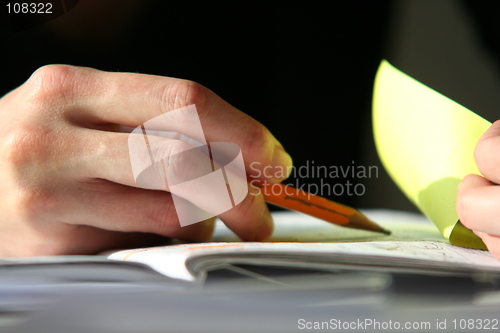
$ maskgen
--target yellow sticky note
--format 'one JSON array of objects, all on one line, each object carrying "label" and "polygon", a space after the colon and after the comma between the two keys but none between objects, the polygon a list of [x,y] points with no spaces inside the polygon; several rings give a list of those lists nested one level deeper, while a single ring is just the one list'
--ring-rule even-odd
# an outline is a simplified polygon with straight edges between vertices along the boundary
[{"label": "yellow sticky note", "polygon": [[455,207],[456,193],[458,185],[464,176],[471,173],[479,174],[473,155],[475,145],[481,136],[491,125],[488,121],[448,98],[435,91],[400,71],[384,60],[379,67],[375,81],[373,103],[373,123],[375,142],[379,156],[388,173],[403,192],[428,218],[434,222],[445,238],[458,245],[484,249],[484,245],[476,235],[458,224],[456,233],[458,237],[453,235],[458,218]]}]

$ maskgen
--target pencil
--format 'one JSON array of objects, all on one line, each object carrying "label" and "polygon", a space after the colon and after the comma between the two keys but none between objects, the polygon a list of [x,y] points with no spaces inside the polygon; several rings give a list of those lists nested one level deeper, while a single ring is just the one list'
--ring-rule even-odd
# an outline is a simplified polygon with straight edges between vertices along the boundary
[{"label": "pencil", "polygon": [[304,213],[312,216],[340,226],[371,231],[378,232],[390,235],[392,232],[381,227],[369,219],[356,209],[331,201],[319,196],[282,184],[252,184],[260,187],[266,202],[288,209]]}]

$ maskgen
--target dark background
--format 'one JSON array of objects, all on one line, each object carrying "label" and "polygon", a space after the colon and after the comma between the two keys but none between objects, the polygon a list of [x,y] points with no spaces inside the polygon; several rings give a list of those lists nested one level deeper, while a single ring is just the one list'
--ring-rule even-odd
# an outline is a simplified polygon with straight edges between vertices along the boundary
[{"label": "dark background", "polygon": [[[467,96],[459,91],[488,86],[488,82],[477,82],[462,78],[465,86],[457,84],[457,80],[439,81],[444,77],[452,77],[441,71],[444,63],[453,74],[464,72],[460,49],[439,61],[444,43],[436,43],[434,34],[449,28],[454,16],[432,16],[440,10],[450,14],[450,9],[427,7],[414,1],[329,1],[307,2],[275,1],[258,2],[214,1],[199,2],[181,1],[81,0],[71,11],[52,21],[14,32],[3,8],[0,27],[2,44],[0,96],[20,85],[40,66],[55,63],[93,67],[102,70],[145,73],[190,79],[205,85],[237,108],[247,113],[268,127],[291,155],[296,167],[310,163],[327,166],[378,165],[370,132],[370,109],[373,80],[381,59],[387,58],[401,69],[476,111],[482,107]],[[499,47],[498,4],[493,1],[440,1],[454,7],[470,24],[476,46],[488,55],[488,61],[494,63],[498,58],[494,52]],[[333,199],[350,205],[368,207],[412,208],[387,178],[380,166],[380,177],[365,182],[366,194],[362,197],[344,195]],[[418,42],[420,37],[430,54],[421,54],[422,47],[404,57],[405,43]],[[463,30],[453,28],[449,34],[453,36],[465,36]],[[414,19],[422,28],[409,29]],[[301,179],[300,183],[320,182],[316,179]],[[492,103],[491,109],[498,106],[495,99],[487,97]],[[449,38],[451,51],[458,45]],[[346,180],[324,179],[332,184]],[[412,31],[425,32],[423,36],[412,35]],[[399,35],[406,28],[406,36]]]}]

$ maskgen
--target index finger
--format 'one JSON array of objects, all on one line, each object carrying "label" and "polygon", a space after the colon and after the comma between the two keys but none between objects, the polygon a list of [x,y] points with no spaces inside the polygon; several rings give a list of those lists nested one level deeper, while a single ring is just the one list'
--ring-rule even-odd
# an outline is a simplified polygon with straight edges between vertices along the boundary
[{"label": "index finger", "polygon": [[[196,105],[206,141],[217,142],[233,142],[242,149],[245,165],[250,176],[270,182],[279,182],[286,178],[293,162],[277,139],[270,133],[268,129],[254,119],[233,107],[207,88],[194,82],[172,78],[141,74],[105,72],[89,68],[57,65],[41,68],[33,75],[31,80],[43,87],[44,90],[69,106],[68,115],[76,121],[86,123],[91,122],[96,124],[111,123],[133,127],[137,127],[155,117],[192,104]],[[190,125],[179,121],[169,125],[169,130],[189,135]],[[262,171],[267,167],[266,172]]]}]

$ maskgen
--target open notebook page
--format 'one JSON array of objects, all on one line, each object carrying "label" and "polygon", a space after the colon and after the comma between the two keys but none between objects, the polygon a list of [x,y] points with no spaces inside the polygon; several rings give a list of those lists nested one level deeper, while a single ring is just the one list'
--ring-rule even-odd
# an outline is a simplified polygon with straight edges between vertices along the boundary
[{"label": "open notebook page", "polygon": [[500,273],[500,262],[487,251],[467,249],[451,245],[443,237],[434,225],[425,218],[414,214],[386,211],[363,211],[372,219],[385,228],[391,229],[392,236],[380,235],[370,232],[338,227],[317,219],[295,212],[273,213],[277,230],[272,240],[268,242],[254,243],[232,242],[237,240],[222,224],[218,224],[214,238],[215,243],[190,244],[120,251],[109,256],[110,259],[141,263],[148,265],[159,272],[170,277],[190,281],[202,281],[207,270],[214,269],[230,264],[272,265],[305,268],[321,268],[332,269],[349,267],[354,268],[384,269],[388,271],[427,273],[433,272],[465,274],[470,269],[480,269]]}]

